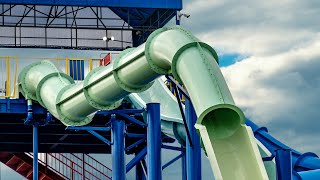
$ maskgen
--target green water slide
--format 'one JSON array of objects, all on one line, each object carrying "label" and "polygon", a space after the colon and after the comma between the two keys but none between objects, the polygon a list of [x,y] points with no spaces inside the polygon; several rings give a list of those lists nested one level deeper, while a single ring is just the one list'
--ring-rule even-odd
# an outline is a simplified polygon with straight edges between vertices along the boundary
[{"label": "green water slide", "polygon": [[[100,67],[93,70],[88,74],[83,82],[76,83],[67,75],[63,73],[48,61],[44,61],[31,64],[22,70],[18,79],[20,89],[26,99],[37,101],[65,125],[80,126],[90,123],[95,112],[99,110],[108,110],[117,108],[121,103],[124,97],[132,93],[141,93],[150,88],[161,75],[171,74],[182,84],[186,87],[198,117],[196,127],[199,131],[216,179],[268,179],[260,154],[251,129],[244,125],[244,114],[235,104],[217,63],[218,57],[213,48],[206,44],[201,42],[189,32],[179,27],[160,29],[152,33],[145,43],[136,48],[128,49],[122,52],[112,66]],[[163,132],[181,140],[185,138],[180,118],[167,118],[162,124]],[[167,112],[175,111],[180,112],[175,109],[170,109],[171,105],[168,105]],[[165,119],[166,113],[162,113],[162,118]]]},{"label": "green water slide", "polygon": [[[245,171],[243,164],[253,155],[249,155],[249,152],[259,156],[254,158],[270,157],[271,153],[264,147],[265,146],[252,136],[251,129],[243,124],[237,135],[236,133],[228,139],[215,141],[211,142],[207,127],[202,125],[197,124],[196,126],[200,131],[201,136],[204,143],[204,147],[207,151],[208,158],[209,160],[216,179],[251,179],[249,178],[240,178],[238,174],[229,173],[238,168],[239,171]],[[156,102],[160,103],[161,107],[161,125],[162,131],[167,135],[177,139],[181,144],[185,144],[186,132],[183,125],[183,122],[176,98],[167,87],[162,79],[159,77],[149,89],[141,93],[133,93],[128,96],[135,107],[141,108],[145,108],[147,103]],[[255,168],[263,168],[263,164],[267,172],[268,178],[264,177],[264,179],[276,180],[276,172],[275,163],[272,161],[267,161],[256,167],[251,167],[247,170],[250,172]],[[259,151],[258,153],[256,148],[252,149],[241,146],[248,143],[258,144]],[[227,176],[222,176],[221,169],[226,171]],[[235,166],[234,161],[240,162],[236,165],[242,165],[239,167]],[[224,164],[219,164],[217,158]],[[241,137],[246,135],[248,137]],[[217,147],[215,149],[211,147]],[[254,174],[252,177],[256,177]]]}]

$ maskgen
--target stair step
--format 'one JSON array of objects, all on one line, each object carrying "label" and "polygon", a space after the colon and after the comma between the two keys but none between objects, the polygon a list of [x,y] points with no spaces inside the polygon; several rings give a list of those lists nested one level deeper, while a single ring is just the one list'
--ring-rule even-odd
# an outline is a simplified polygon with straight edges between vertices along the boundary
[{"label": "stair step", "polygon": [[26,176],[27,179],[31,179],[33,175],[33,169],[31,168],[28,172]]},{"label": "stair step", "polygon": [[39,180],[44,180],[47,176],[45,174],[41,173],[39,173]]},{"label": "stair step", "polygon": [[32,169],[32,166],[25,162],[22,162],[17,166],[16,171],[21,174],[27,174],[30,169]]},{"label": "stair step", "polygon": [[12,167],[19,164],[21,161],[22,160],[15,156],[12,156],[12,158],[9,158],[11,159],[7,161],[6,164],[7,165],[11,167]]}]

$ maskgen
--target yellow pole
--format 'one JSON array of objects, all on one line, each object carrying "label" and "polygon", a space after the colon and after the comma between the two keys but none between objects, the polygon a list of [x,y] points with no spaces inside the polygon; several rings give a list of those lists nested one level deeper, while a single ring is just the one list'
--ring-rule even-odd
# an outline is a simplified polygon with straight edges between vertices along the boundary
[{"label": "yellow pole", "polygon": [[69,70],[69,62],[67,57],[65,60],[66,61],[65,64],[66,64],[65,71],[66,74],[70,75]]},{"label": "yellow pole", "polygon": [[18,97],[17,94],[17,80],[18,66],[18,57],[15,57],[15,65],[14,80],[14,90],[12,98],[13,97],[14,98]]},{"label": "yellow pole", "polygon": [[89,61],[89,73],[92,69],[92,58],[90,58]]},{"label": "yellow pole", "polygon": [[6,58],[7,75],[6,86],[6,97],[10,97],[10,85],[11,87],[10,82],[10,58],[8,55]]}]

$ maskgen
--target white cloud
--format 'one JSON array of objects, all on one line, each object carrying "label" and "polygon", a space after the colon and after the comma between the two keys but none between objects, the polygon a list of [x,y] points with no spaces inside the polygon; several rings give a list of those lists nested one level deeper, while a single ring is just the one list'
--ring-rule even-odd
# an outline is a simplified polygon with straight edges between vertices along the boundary
[{"label": "white cloud", "polygon": [[182,19],[182,25],[188,28],[204,41],[213,46],[220,54],[235,53],[246,58],[229,67],[221,68],[236,102],[244,110],[245,114],[260,125],[266,125],[271,133],[290,146],[302,151],[313,151],[320,154],[320,148],[317,144],[320,133],[317,128],[320,124],[319,117],[320,98],[319,94],[320,90],[320,24],[317,18],[320,7],[320,1],[315,0],[305,1],[287,0],[279,1],[273,0],[269,1],[235,0],[222,1],[222,0],[213,1],[195,0],[186,4],[184,11],[192,15],[189,19]]}]

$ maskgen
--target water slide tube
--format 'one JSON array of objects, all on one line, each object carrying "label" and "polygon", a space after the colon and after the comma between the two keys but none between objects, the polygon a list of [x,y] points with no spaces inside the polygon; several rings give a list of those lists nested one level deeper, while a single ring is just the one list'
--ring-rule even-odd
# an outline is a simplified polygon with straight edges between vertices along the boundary
[{"label": "water slide tube", "polygon": [[[165,134],[177,139],[180,144],[185,144],[186,136],[186,132],[184,127],[183,122],[176,98],[172,93],[167,87],[162,79],[158,78],[151,87],[147,90],[143,92],[139,93],[133,93],[128,96],[133,105],[138,108],[145,108],[147,103],[156,102],[160,103],[161,107],[160,109],[161,113],[161,126],[162,130]],[[264,164],[269,180],[276,180],[276,167],[274,161],[265,161]],[[259,150],[262,157],[269,157],[272,155],[269,151],[263,144],[256,140],[259,146]],[[240,156],[241,154],[237,154]]]},{"label": "water slide tube", "polygon": [[164,74],[171,74],[182,84],[186,87],[198,117],[197,124],[204,146],[210,160],[216,179],[252,179],[256,180],[268,178],[255,142],[252,130],[244,124],[245,120],[243,113],[235,104],[216,61],[218,57],[213,48],[206,44],[201,42],[189,32],[179,27],[163,28],[152,33],[145,43],[136,48],[127,49],[120,54],[113,67],[109,66],[96,68],[89,73],[83,82],[74,83],[72,78],[58,70],[51,62],[44,61],[31,64],[22,70],[18,77],[19,88],[26,99],[37,101],[65,125],[80,126],[90,123],[94,114],[98,110],[108,110],[116,108],[120,105],[123,98],[131,93],[140,93],[151,87],[155,79]]},{"label": "water slide tube", "polygon": [[[174,96],[164,83],[164,81],[159,77],[148,90],[140,93],[133,93],[128,96],[131,101],[135,107],[140,108],[145,108],[147,103],[156,102],[160,103],[161,107],[161,120],[162,132],[177,139],[181,144],[185,144],[186,134],[183,124],[183,122],[176,98]],[[285,150],[291,150],[292,154],[292,165],[294,173],[293,174],[293,179],[316,179],[320,177],[320,160],[316,154],[308,152],[303,154],[295,150],[290,148],[279,141],[270,135],[266,127],[260,127],[250,120],[246,118],[246,125],[251,127],[254,133],[259,149],[261,156],[264,157],[276,156],[276,151],[280,149]],[[264,165],[270,180],[276,180],[276,167],[274,161],[263,161]]]}]

